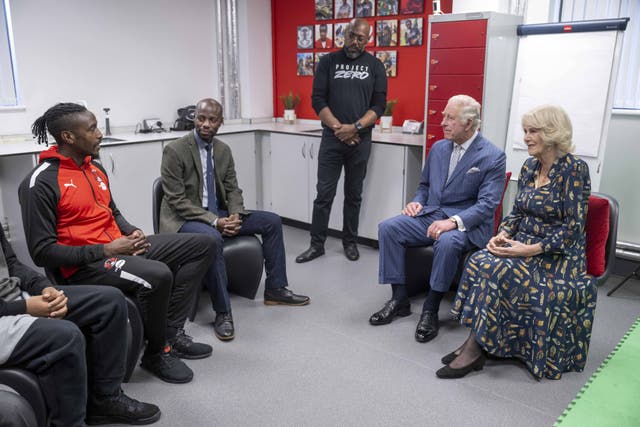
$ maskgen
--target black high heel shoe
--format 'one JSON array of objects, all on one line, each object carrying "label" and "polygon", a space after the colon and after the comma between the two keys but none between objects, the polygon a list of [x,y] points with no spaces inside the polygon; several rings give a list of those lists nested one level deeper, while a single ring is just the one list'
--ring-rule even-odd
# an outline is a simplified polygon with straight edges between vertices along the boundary
[{"label": "black high heel shoe", "polygon": [[461,378],[465,376],[469,373],[473,371],[478,371],[483,369],[486,359],[486,358],[483,352],[478,358],[468,365],[461,368],[452,368],[447,365],[443,367],[436,372],[436,377],[443,379],[454,379]]}]

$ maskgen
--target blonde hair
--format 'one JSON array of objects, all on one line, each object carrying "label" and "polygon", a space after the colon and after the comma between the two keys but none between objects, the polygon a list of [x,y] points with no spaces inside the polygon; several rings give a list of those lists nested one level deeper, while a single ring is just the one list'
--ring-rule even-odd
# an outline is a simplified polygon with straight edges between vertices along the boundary
[{"label": "blonde hair", "polygon": [[448,103],[462,106],[459,114],[462,121],[472,120],[472,127],[474,131],[478,129],[480,124],[480,120],[481,106],[475,99],[467,95],[460,94],[451,97],[448,101]]},{"label": "blonde hair", "polygon": [[522,127],[527,126],[536,129],[540,132],[541,138],[546,147],[550,147],[564,154],[573,152],[575,148],[572,139],[572,126],[570,118],[565,111],[561,107],[553,105],[543,105],[535,108],[526,113],[522,117]]}]

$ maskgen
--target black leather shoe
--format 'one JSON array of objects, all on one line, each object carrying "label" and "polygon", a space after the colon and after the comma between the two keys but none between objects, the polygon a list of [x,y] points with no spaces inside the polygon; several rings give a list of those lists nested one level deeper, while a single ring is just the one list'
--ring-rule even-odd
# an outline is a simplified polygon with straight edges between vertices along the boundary
[{"label": "black leather shoe", "polygon": [[320,247],[311,246],[311,247],[301,254],[295,259],[296,263],[304,263],[312,260],[317,258],[325,254],[324,248]]},{"label": "black leather shoe", "polygon": [[233,319],[231,313],[217,313],[214,323],[214,332],[217,338],[222,341],[229,341],[234,339],[234,328]]},{"label": "black leather shoe", "polygon": [[273,289],[265,289],[264,294],[264,305],[280,305],[301,306],[309,304],[310,300],[308,296],[294,294],[293,292],[285,287]]},{"label": "black leather shoe", "polygon": [[415,336],[416,341],[423,343],[427,342],[433,339],[437,336],[439,327],[438,315],[434,312],[428,311],[424,311],[421,315],[420,319],[417,325]]},{"label": "black leather shoe", "polygon": [[478,358],[468,365],[461,368],[452,368],[448,365],[444,366],[436,372],[436,377],[443,379],[454,379],[461,378],[465,376],[469,373],[473,371],[478,371],[483,369],[486,359],[484,354],[481,354]]},{"label": "black leather shoe", "polygon": [[344,245],[344,251],[346,258],[350,260],[351,261],[355,261],[359,259],[359,252],[356,244],[355,243],[352,243]]},{"label": "black leather shoe", "polygon": [[133,424],[137,425],[150,424],[155,422],[160,418],[161,414],[160,410],[156,405],[138,401],[127,396],[119,389],[117,393],[113,395],[101,396],[91,395],[87,405],[87,414],[85,422],[90,425],[109,424]]},{"label": "black leather shoe", "polygon": [[442,357],[441,362],[445,365],[447,365],[451,363],[459,354],[459,349],[456,350]]},{"label": "black leather shoe", "polygon": [[372,325],[382,325],[391,323],[395,316],[405,317],[411,315],[409,300],[401,301],[393,299],[387,301],[382,309],[375,313],[370,317],[369,322]]}]

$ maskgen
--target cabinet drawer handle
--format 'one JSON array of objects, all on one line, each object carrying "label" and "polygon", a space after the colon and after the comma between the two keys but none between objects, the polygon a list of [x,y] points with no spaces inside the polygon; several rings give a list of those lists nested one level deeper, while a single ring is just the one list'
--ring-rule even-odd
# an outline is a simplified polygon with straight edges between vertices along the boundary
[{"label": "cabinet drawer handle", "polygon": [[111,160],[111,171],[113,175],[115,172],[115,162],[112,153],[109,153],[109,156]]},{"label": "cabinet drawer handle", "polygon": [[432,33],[432,37],[431,35],[432,40],[435,40],[439,38],[440,34],[438,33]]},{"label": "cabinet drawer handle", "polygon": [[309,148],[309,154],[311,159],[314,159],[313,149],[315,145],[315,143],[312,143]]},{"label": "cabinet drawer handle", "polygon": [[438,64],[440,61],[436,59],[431,59],[430,62],[433,65]]},{"label": "cabinet drawer handle", "polygon": [[430,110],[432,109],[428,110],[428,115],[432,116],[436,114],[437,113],[436,110]]},{"label": "cabinet drawer handle", "polygon": [[435,135],[431,134],[427,134],[427,140],[431,140],[435,138]]},{"label": "cabinet drawer handle", "polygon": [[436,90],[437,90],[438,86],[436,85],[429,85],[429,90],[432,92]]},{"label": "cabinet drawer handle", "polygon": [[306,159],[305,149],[306,147],[306,143],[304,143],[301,150],[301,153],[304,159]]}]

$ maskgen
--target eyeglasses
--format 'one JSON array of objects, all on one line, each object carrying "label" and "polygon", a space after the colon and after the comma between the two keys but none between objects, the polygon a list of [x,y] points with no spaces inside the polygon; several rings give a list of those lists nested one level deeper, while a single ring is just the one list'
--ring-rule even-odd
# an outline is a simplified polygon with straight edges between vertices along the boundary
[{"label": "eyeglasses", "polygon": [[347,32],[347,36],[351,39],[355,39],[359,44],[363,44],[367,42],[368,41],[368,37],[364,35],[359,35],[352,31]]}]

